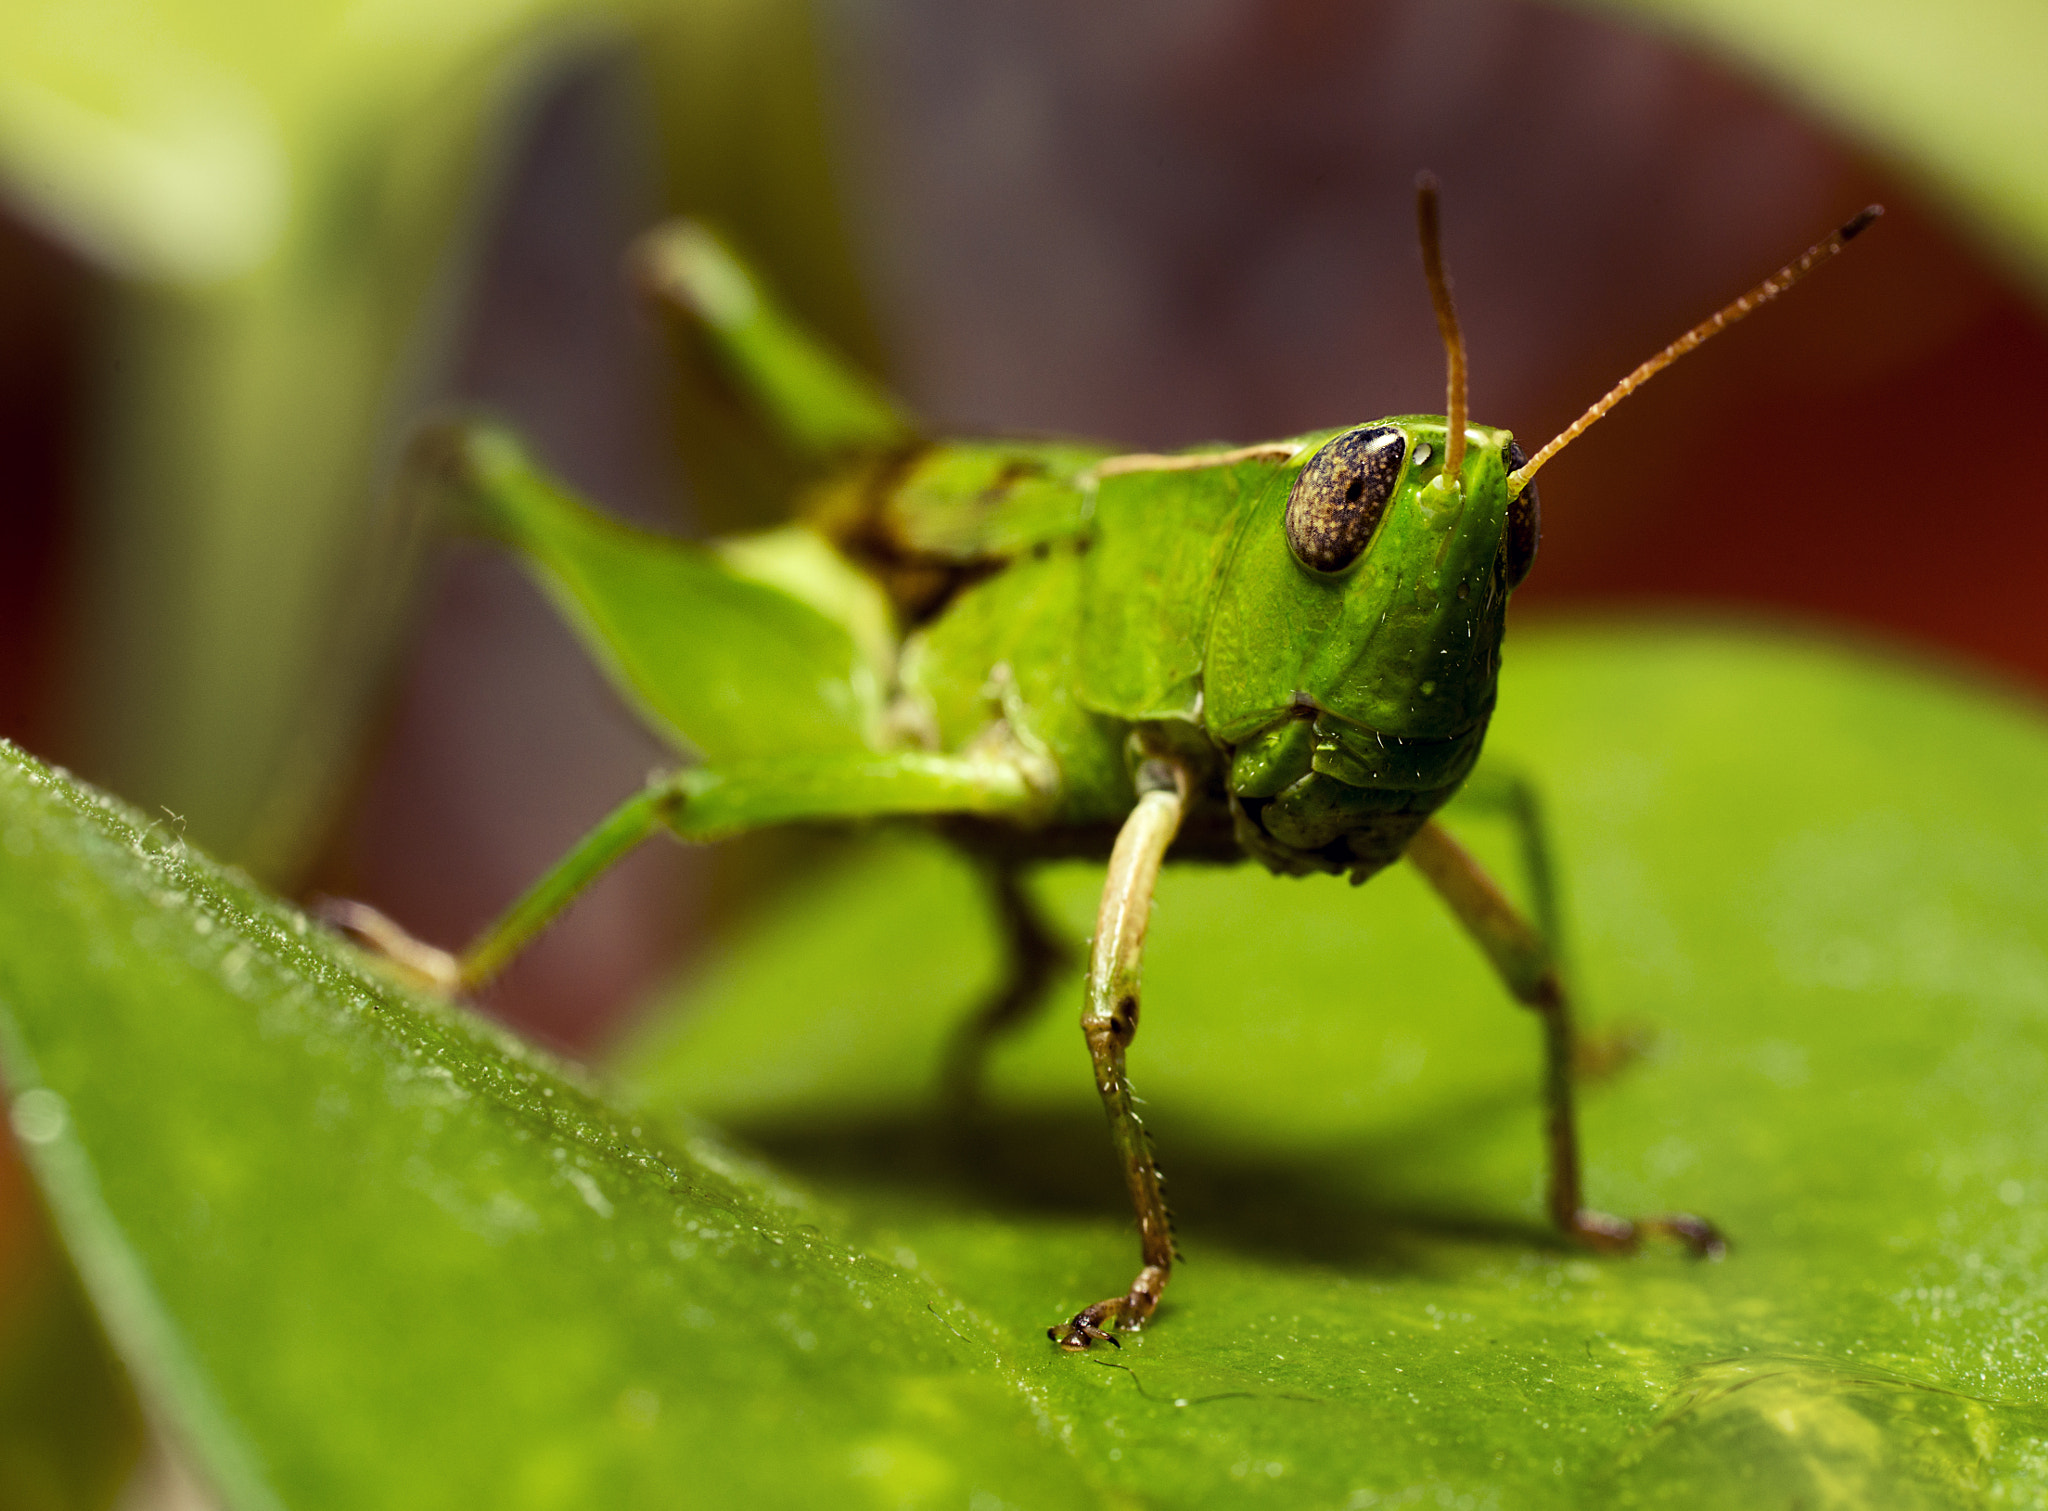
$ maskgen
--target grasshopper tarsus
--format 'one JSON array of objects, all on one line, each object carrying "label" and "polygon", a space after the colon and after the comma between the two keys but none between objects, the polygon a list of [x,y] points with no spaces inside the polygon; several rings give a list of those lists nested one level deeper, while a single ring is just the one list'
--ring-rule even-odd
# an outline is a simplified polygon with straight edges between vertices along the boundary
[{"label": "grasshopper tarsus", "polygon": [[1690,1213],[1672,1213],[1632,1220],[1581,1207],[1566,1224],[1567,1235],[1583,1246],[1602,1253],[1629,1254],[1638,1251],[1644,1238],[1655,1236],[1669,1238],[1682,1245],[1694,1259],[1717,1260],[1726,1256],[1728,1240],[1711,1221]]},{"label": "grasshopper tarsus", "polygon": [[1718,1261],[1726,1256],[1730,1242],[1711,1221],[1690,1213],[1672,1213],[1641,1221],[1638,1226],[1647,1232],[1654,1232],[1671,1238],[1682,1244],[1695,1259]]},{"label": "grasshopper tarsus", "polygon": [[1125,1295],[1106,1299],[1080,1311],[1066,1323],[1048,1329],[1048,1336],[1067,1352],[1086,1352],[1096,1341],[1105,1341],[1120,1349],[1117,1331],[1140,1331],[1156,1310],[1167,1276],[1166,1265],[1146,1265]]}]

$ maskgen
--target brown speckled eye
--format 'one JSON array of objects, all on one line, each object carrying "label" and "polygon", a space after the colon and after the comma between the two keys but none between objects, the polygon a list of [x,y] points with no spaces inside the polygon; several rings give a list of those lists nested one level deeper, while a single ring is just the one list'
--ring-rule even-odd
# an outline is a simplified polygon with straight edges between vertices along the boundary
[{"label": "brown speckled eye", "polygon": [[[1531,481],[1509,504],[1501,548],[1507,588],[1512,590],[1525,579],[1533,564],[1540,540],[1540,501],[1536,485]],[[1526,464],[1527,458],[1519,444],[1510,440],[1504,455],[1505,469],[1511,473]]]},{"label": "brown speckled eye", "polygon": [[1405,434],[1393,425],[1363,428],[1336,437],[1319,450],[1301,470],[1290,494],[1285,520],[1288,541],[1296,558],[1309,568],[1329,574],[1344,569],[1361,555],[1376,529],[1400,475],[1406,448]]}]

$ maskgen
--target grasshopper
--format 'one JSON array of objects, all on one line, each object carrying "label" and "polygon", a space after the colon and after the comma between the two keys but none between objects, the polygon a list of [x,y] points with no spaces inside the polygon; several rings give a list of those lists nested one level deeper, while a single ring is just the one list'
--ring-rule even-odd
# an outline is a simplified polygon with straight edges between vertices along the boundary
[{"label": "grasshopper", "polygon": [[1178,1257],[1158,1164],[1134,1104],[1125,1062],[1140,1022],[1140,966],[1155,882],[1164,861],[1257,862],[1278,875],[1335,874],[1360,883],[1404,857],[1419,870],[1544,1032],[1549,1217],[1563,1237],[1598,1251],[1627,1251],[1654,1233],[1711,1257],[1724,1247],[1712,1223],[1684,1212],[1627,1221],[1584,1203],[1574,1118],[1572,1013],[1556,962],[1553,891],[1538,807],[1526,783],[1502,778],[1482,791],[1519,827],[1534,904],[1532,921],[1433,817],[1472,772],[1494,706],[1507,600],[1533,566],[1541,526],[1536,471],[1643,381],[1832,257],[1881,212],[1873,206],[1632,372],[1561,435],[1528,457],[1507,431],[1467,421],[1465,352],[1441,256],[1436,188],[1426,175],[1417,188],[1422,260],[1448,359],[1447,415],[1405,415],[1253,445],[1156,456],[1067,441],[928,441],[885,394],[813,343],[711,233],[684,222],[653,233],[635,255],[643,280],[699,327],[728,376],[821,475],[796,526],[699,545],[638,532],[594,512],[545,475],[506,432],[481,424],[442,426],[422,437],[410,467],[525,558],[623,690],[695,763],[656,778],[613,812],[459,956],[429,947],[361,904],[337,904],[334,919],[443,991],[483,985],[601,872],[658,829],[701,843],[772,825],[895,819],[928,823],[979,861],[1007,940],[1009,978],[959,1034],[946,1071],[951,1095],[968,1098],[990,1043],[1039,1002],[1063,952],[1020,879],[1035,861],[1080,855],[1108,861],[1080,1023],[1138,1225],[1142,1263],[1130,1286],[1047,1331],[1062,1348],[1079,1351],[1151,1320]]}]

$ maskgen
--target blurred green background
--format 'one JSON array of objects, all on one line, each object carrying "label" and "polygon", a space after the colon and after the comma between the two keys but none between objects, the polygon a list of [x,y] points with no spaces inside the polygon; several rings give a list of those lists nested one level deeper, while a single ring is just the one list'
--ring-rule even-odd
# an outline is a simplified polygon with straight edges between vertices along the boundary
[{"label": "blurred green background", "polygon": [[[1146,447],[1256,436],[1435,405],[1440,363],[1409,237],[1415,169],[1439,173],[1482,416],[1540,438],[1678,329],[1872,198],[1891,209],[1881,229],[1815,286],[1644,395],[1545,477],[1551,525],[1517,623],[1595,606],[1715,605],[1853,630],[2042,686],[2048,651],[2036,580],[2048,554],[2048,479],[2029,460],[2048,413],[2047,14],[2036,4],[1468,3],[807,4],[781,1],[292,6],[17,0],[0,26],[0,727],[284,891],[363,895],[441,941],[459,940],[660,758],[507,564],[470,550],[431,553],[387,491],[395,451],[420,413],[452,403],[495,408],[607,508],[701,534],[774,518],[787,478],[628,293],[617,269],[629,237],[673,209],[718,217],[809,318],[946,428],[1083,433]],[[775,861],[667,851],[639,856],[524,961],[488,1006],[547,1042],[585,1051],[717,931]],[[0,1337],[75,1358],[89,1336],[18,1179],[0,1189]],[[98,1504],[120,1477],[82,1471],[64,1504]],[[117,1462],[88,1443],[67,1463]]]}]

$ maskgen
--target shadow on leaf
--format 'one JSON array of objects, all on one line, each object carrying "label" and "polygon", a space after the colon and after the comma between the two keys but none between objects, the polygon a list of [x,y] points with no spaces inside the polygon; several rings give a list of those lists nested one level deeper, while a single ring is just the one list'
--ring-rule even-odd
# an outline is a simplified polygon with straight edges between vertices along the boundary
[{"label": "shadow on leaf", "polygon": [[[1525,1119],[1529,1093],[1518,1088],[1470,1098],[1413,1124],[1311,1149],[1267,1149],[1209,1130],[1175,1127],[1162,1159],[1178,1234],[1197,1245],[1223,1247],[1268,1260],[1304,1262],[1363,1272],[1412,1272],[1430,1267],[1429,1249],[1445,1242],[1556,1250],[1561,1241],[1540,1223],[1504,1210],[1418,1193],[1417,1167],[1456,1169],[1460,1155],[1495,1140],[1504,1124]],[[841,1197],[959,1208],[965,1204],[1011,1216],[1128,1218],[1131,1209],[1099,1120],[1086,1112],[1016,1107],[987,1108],[969,1129],[951,1125],[928,1113],[889,1111],[739,1125],[732,1130],[785,1168]]]}]

